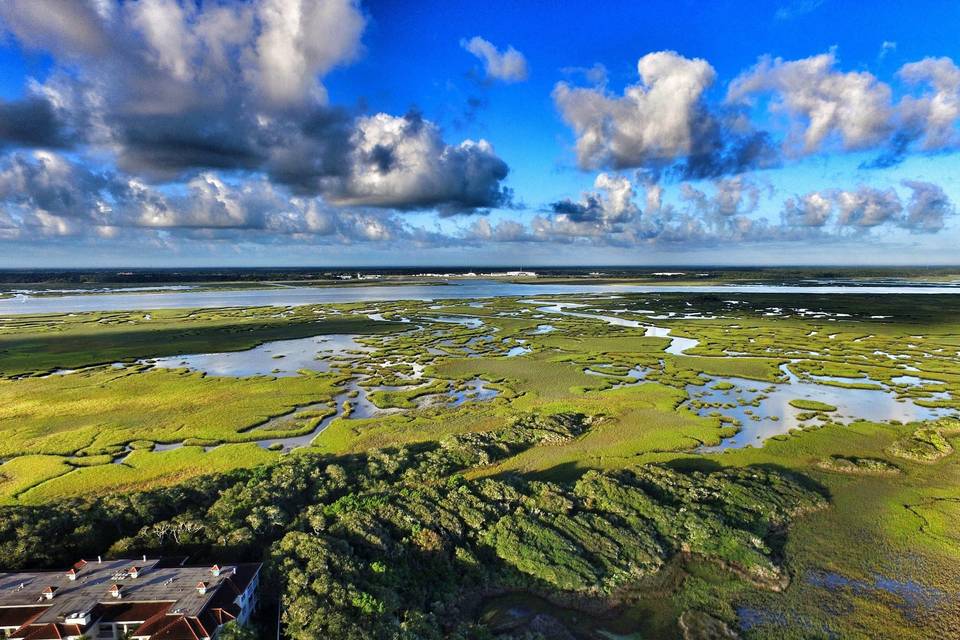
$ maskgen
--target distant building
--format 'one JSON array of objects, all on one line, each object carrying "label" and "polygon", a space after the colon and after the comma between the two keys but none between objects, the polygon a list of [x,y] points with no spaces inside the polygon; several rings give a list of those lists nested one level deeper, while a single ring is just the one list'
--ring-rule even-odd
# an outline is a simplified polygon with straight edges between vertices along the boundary
[{"label": "distant building", "polygon": [[16,638],[27,640],[118,639],[126,636],[138,640],[210,640],[215,638],[221,625],[234,620],[245,624],[255,606],[261,565],[256,563],[207,567],[185,566],[171,559],[144,559],[137,560],[80,561],[65,571],[0,573],[0,638]]}]

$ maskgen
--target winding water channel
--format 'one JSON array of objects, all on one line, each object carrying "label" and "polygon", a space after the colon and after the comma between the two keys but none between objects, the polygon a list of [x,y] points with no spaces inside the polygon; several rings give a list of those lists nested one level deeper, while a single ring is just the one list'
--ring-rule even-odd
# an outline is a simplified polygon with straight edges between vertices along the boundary
[{"label": "winding water channel", "polygon": [[[875,293],[942,293],[937,287],[645,287],[618,285],[513,285],[497,281],[455,282],[449,286],[407,286],[270,289],[229,292],[195,291],[140,294],[125,293],[0,300],[0,313],[103,309],[266,304],[296,304],[366,300],[399,300],[407,296],[428,299],[567,293],[617,293],[642,291],[805,292],[832,292],[863,293],[876,289]],[[792,399],[810,399],[837,407],[830,420],[916,421],[954,415],[951,409],[923,407],[878,383],[878,389],[858,389],[833,386],[815,376],[799,377],[784,363],[781,382],[771,384],[731,377],[712,376],[706,385],[687,385],[688,408],[702,416],[722,414],[736,420],[741,430],[716,446],[699,448],[705,453],[760,444],[766,439],[809,424],[810,416],[789,404]],[[160,368],[186,368],[217,376],[294,376],[303,370],[329,372],[340,363],[362,357],[374,349],[356,340],[360,336],[341,334],[269,342],[245,351],[180,355],[139,361]],[[354,375],[332,401],[303,406],[254,428],[275,433],[311,411],[326,414],[309,433],[256,440],[261,447],[289,449],[309,444],[336,419],[364,419],[404,410],[378,407],[369,399],[369,393],[413,390],[436,382],[423,377],[423,362],[380,363],[384,367],[403,365],[413,369],[408,386],[371,386],[363,384],[366,375]],[[662,315],[650,310],[623,309],[592,313],[588,304],[524,297],[520,302],[534,306],[540,319],[556,315],[601,321],[616,326],[644,329],[644,336],[669,338],[665,354],[689,356],[699,340],[673,335],[670,328],[652,324],[651,320],[708,319],[693,310],[684,315]],[[498,392],[479,379],[470,380],[461,388],[426,394],[414,400],[415,407],[450,406],[493,399]],[[446,347],[476,358],[476,347],[494,345],[493,335],[474,336],[461,345],[442,340],[425,349],[427,354],[447,357]],[[483,329],[485,320],[475,315],[422,315],[418,321],[457,324],[469,329]],[[502,357],[518,357],[533,351],[524,340],[503,340]],[[649,370],[637,365],[615,387],[643,383]],[[904,375],[893,380],[894,386],[915,387],[925,383],[920,377]],[[556,331],[556,326],[544,322],[529,332],[533,335]],[[601,364],[584,370],[588,375],[607,376]],[[371,320],[386,320],[376,307],[365,313]],[[156,451],[177,448],[184,443],[157,444]],[[618,313],[629,313],[644,319],[621,317]],[[423,330],[423,326],[411,323],[412,331]],[[55,371],[56,375],[69,375],[72,371]],[[470,306],[483,307],[483,303],[471,301]],[[957,288],[941,288],[956,294]],[[875,382],[859,377],[856,382]]]},{"label": "winding water channel", "polygon": [[[883,422],[898,421],[905,423],[947,417],[956,413],[953,409],[921,406],[869,378],[848,380],[827,376],[808,376],[809,380],[800,379],[785,362],[780,368],[784,381],[772,384],[733,377],[711,376],[712,382],[702,385],[686,385],[687,396],[698,403],[688,403],[688,408],[702,416],[721,414],[737,420],[741,428],[735,435],[723,439],[719,445],[698,447],[699,452],[714,452],[762,444],[764,440],[808,425],[813,418],[803,419],[806,412],[789,404],[792,400],[803,399],[812,400],[836,407],[836,411],[830,413],[830,419],[838,421],[862,420]],[[548,303],[538,300],[526,300],[531,304],[541,305],[537,311],[604,321],[612,325],[645,329],[645,336],[670,338],[671,342],[664,352],[675,355],[692,355],[685,352],[699,345],[699,340],[671,335],[671,329],[616,316],[570,310],[588,307],[580,303]],[[626,374],[631,380],[616,386],[636,384],[644,381],[648,369],[636,367]],[[915,376],[900,376],[892,379],[894,385],[917,386],[929,382]],[[860,389],[821,384],[830,382],[874,383],[878,389]],[[589,375],[608,376],[595,368],[584,370]],[[630,311],[635,314],[651,314],[647,311]]]}]

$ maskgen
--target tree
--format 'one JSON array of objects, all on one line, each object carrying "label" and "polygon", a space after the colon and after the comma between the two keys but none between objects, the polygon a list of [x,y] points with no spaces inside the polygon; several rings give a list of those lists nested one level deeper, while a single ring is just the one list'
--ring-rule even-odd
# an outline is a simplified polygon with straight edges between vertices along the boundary
[{"label": "tree", "polygon": [[217,636],[218,640],[258,640],[258,635],[254,629],[248,625],[239,625],[236,621],[232,621],[222,626]]}]

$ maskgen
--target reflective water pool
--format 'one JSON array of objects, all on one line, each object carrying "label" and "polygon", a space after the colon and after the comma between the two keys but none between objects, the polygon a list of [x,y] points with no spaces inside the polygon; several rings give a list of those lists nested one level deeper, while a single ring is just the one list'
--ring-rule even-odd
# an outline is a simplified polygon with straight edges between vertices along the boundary
[{"label": "reflective water pool", "polygon": [[[817,422],[800,420],[798,416],[808,412],[790,405],[790,400],[801,399],[812,400],[834,406],[837,410],[829,413],[831,420],[849,422],[858,419],[882,422],[893,421],[908,422],[933,419],[955,415],[953,409],[921,407],[908,400],[898,399],[895,393],[885,390],[852,389],[802,381],[785,365],[780,369],[787,377],[787,383],[773,385],[739,378],[717,378],[706,386],[688,385],[686,389],[691,399],[706,403],[725,405],[720,407],[704,407],[695,411],[705,416],[716,412],[734,418],[742,423],[740,431],[717,446],[700,448],[699,451],[708,452],[760,444],[766,439]],[[722,383],[718,389],[717,382],[727,382],[735,386],[729,390]],[[870,379],[860,379],[862,383]]]},{"label": "reflective water pool", "polygon": [[272,341],[245,351],[184,355],[144,360],[144,363],[163,368],[187,368],[216,376],[242,377],[260,375],[270,375],[280,377],[293,376],[303,369],[324,372],[329,371],[329,360],[371,350],[355,341],[358,336],[346,334],[330,334],[292,340]]}]

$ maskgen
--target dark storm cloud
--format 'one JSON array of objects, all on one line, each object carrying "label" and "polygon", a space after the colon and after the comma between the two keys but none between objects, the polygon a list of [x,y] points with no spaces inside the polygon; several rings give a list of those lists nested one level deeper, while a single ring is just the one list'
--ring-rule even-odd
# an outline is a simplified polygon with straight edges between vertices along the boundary
[{"label": "dark storm cloud", "polygon": [[586,195],[583,202],[574,202],[568,199],[556,202],[551,204],[552,213],[565,215],[571,220],[575,222],[594,222],[600,219],[603,215],[602,206],[598,198],[592,195]]},{"label": "dark storm cloud", "polygon": [[22,100],[8,101],[0,99],[0,147],[13,146],[63,148],[71,145],[76,141],[75,136],[57,114],[49,101],[40,97],[30,97]]}]

